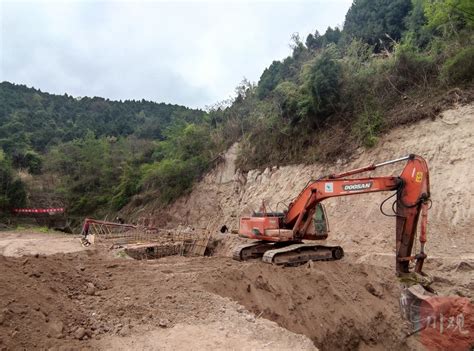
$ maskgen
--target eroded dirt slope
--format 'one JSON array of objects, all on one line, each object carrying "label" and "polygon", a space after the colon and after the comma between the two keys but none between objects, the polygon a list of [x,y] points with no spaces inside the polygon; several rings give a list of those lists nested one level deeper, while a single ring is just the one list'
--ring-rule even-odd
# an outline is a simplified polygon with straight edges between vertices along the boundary
[{"label": "eroded dirt slope", "polygon": [[[227,154],[224,162],[195,186],[190,194],[180,199],[167,210],[170,226],[181,224],[218,230],[224,224],[233,229],[238,229],[239,217],[259,208],[262,198],[272,210],[281,210],[296,196],[309,180],[325,174],[352,169],[414,153],[421,155],[429,162],[433,205],[429,215],[429,254],[436,256],[454,256],[466,259],[473,259],[474,251],[474,104],[442,112],[435,120],[424,120],[415,124],[401,127],[382,137],[374,149],[361,150],[349,160],[339,160],[334,164],[299,165],[270,168],[243,173],[235,169],[234,162],[239,145],[234,145]],[[376,193],[357,196],[331,199],[326,202],[331,227],[330,240],[343,246],[347,250],[364,254],[374,250],[378,253],[394,253],[394,219],[383,216],[379,210],[379,204],[391,193]],[[367,173],[371,175],[398,175],[403,167],[403,163]],[[149,204],[140,213],[153,213],[153,204]],[[385,211],[390,211],[390,202]]]}]

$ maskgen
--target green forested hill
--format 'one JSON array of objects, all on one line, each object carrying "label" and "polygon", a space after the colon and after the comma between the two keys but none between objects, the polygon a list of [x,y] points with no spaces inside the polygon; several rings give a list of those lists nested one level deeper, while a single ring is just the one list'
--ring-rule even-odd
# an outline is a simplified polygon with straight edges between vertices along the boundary
[{"label": "green forested hill", "polygon": [[172,124],[179,123],[199,123],[205,115],[204,111],[190,109],[182,106],[146,101],[112,101],[98,97],[75,98],[67,95],[56,95],[44,93],[39,90],[3,81],[0,85],[0,142],[5,153],[13,158],[14,166],[29,166],[25,155],[32,152],[43,153],[53,146],[66,142],[85,137],[88,132],[92,132],[97,137],[106,136],[123,137],[134,135],[139,138],[162,140],[164,131]]},{"label": "green forested hill", "polygon": [[[198,137],[203,135],[204,126],[208,124],[208,115],[203,111],[176,105],[146,101],[112,101],[98,97],[75,98],[67,95],[54,95],[21,85],[4,82],[0,84],[0,144],[2,148],[0,169],[4,174],[2,188],[17,189],[20,183],[14,177],[12,169],[23,170],[38,176],[46,172],[60,178],[60,186],[54,190],[72,212],[90,213],[99,209],[118,208],[124,205],[129,197],[143,185],[147,185],[150,179],[161,175],[157,160],[172,162],[180,170],[186,169],[186,178],[173,187],[170,183],[163,192],[163,200],[172,198],[187,188],[194,177],[202,172],[213,152],[205,141],[207,151],[200,151]],[[24,190],[14,191],[8,190],[0,201],[0,208],[7,209],[13,206],[26,205]],[[190,154],[183,153],[179,155],[180,148],[190,148]],[[198,159],[191,154],[200,153]],[[167,163],[161,162],[160,167]]]},{"label": "green forested hill", "polygon": [[5,82],[0,85],[0,161],[0,209],[4,210],[27,201],[22,184],[16,179],[14,170],[27,170],[38,177],[52,175],[60,180],[54,191],[73,214],[89,214],[121,209],[137,193],[137,204],[157,197],[164,205],[190,189],[194,181],[210,168],[219,154],[233,142],[240,141],[239,167],[245,170],[271,165],[330,160],[361,146],[372,147],[377,144],[378,135],[390,128],[429,116],[443,107],[435,104],[455,88],[457,98],[465,90],[472,97],[474,73],[474,2],[469,0],[355,0],[347,14],[343,28],[328,28],[324,35],[316,31],[307,35],[303,42],[298,34],[292,37],[292,53],[287,58],[271,63],[263,72],[257,84],[244,80],[236,89],[236,97],[232,102],[219,103],[207,113],[179,106],[142,101],[115,102],[100,98],[81,98],[46,94],[34,89]]},{"label": "green forested hill", "polygon": [[241,92],[228,112],[241,116],[243,129],[239,166],[245,169],[285,163],[310,162],[338,157],[362,145],[369,147],[376,145],[378,134],[401,123],[409,123],[432,114],[426,107],[438,110],[437,101],[452,88],[471,89],[474,76],[474,2],[470,0],[354,0],[346,15],[343,28],[328,28],[324,35],[316,31],[307,35],[304,41],[297,34],[292,37],[292,54],[281,61],[274,61],[262,74],[257,85],[245,84],[239,88]]}]

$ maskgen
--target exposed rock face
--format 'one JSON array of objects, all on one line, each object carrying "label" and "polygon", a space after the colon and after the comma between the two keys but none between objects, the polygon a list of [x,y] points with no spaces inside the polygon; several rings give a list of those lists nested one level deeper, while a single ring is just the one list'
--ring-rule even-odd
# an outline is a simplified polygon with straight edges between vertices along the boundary
[{"label": "exposed rock face", "polygon": [[216,174],[217,172],[216,180],[219,184],[223,184],[235,181],[234,180],[234,176],[236,172],[235,161],[238,151],[238,143],[234,143],[224,156],[224,160],[215,170]]}]

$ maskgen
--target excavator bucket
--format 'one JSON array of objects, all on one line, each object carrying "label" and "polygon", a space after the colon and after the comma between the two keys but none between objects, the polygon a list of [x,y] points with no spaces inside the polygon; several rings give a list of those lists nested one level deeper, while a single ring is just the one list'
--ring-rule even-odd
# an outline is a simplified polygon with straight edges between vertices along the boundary
[{"label": "excavator bucket", "polygon": [[427,327],[431,320],[437,316],[441,311],[443,306],[440,305],[436,300],[437,295],[434,292],[430,287],[433,281],[430,277],[424,274],[421,274],[414,272],[404,273],[399,275],[399,279],[402,284],[402,290],[400,298],[400,306],[402,317],[411,323],[413,328],[412,333],[419,331]]}]

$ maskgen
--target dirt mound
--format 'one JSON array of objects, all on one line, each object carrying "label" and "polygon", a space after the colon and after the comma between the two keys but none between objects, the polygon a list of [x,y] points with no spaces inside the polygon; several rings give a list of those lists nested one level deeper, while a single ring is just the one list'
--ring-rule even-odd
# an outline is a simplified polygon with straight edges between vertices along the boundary
[{"label": "dirt mound", "polygon": [[312,339],[316,346],[322,350],[347,349],[361,349],[375,347],[386,349],[407,349],[408,345],[401,336],[405,326],[400,317],[398,306],[399,290],[398,283],[391,272],[387,269],[363,265],[355,265],[339,262],[319,262],[298,267],[283,268],[257,262],[252,262],[239,265],[207,277],[201,277],[204,285],[211,291],[236,300],[258,315],[274,321],[293,332],[305,334]]},{"label": "dirt mound", "polygon": [[[75,339],[77,327],[85,328],[84,334],[79,338],[88,338],[97,331],[93,323],[93,319],[82,306],[82,301],[88,292],[92,294],[91,289],[105,289],[106,285],[100,280],[93,277],[88,277],[83,274],[82,267],[79,262],[73,263],[77,256],[57,255],[50,257],[36,255],[23,258],[7,258],[0,255],[0,264],[2,268],[2,282],[0,289],[1,312],[0,317],[0,345],[9,348],[36,348],[45,346],[49,347],[64,339]],[[87,259],[87,255],[83,255],[83,260]],[[75,342],[71,340],[72,346]]]},{"label": "dirt mound", "polygon": [[[244,308],[230,300],[206,291],[198,282],[198,276],[211,274],[222,266],[228,267],[225,259],[171,257],[154,261],[137,261],[129,259],[114,258],[92,251],[79,253],[21,257],[17,258],[0,256],[0,264],[2,268],[2,283],[0,287],[0,349],[23,349],[76,348],[107,349],[154,348],[158,345],[164,349],[173,349],[177,345],[187,346],[194,345],[190,335],[209,329],[208,337],[201,334],[205,342],[198,345],[213,349],[230,345],[238,349],[243,344],[252,345],[259,350],[271,344],[276,348],[315,350],[311,341],[303,336],[294,334],[265,319],[258,319]],[[172,334],[181,337],[180,344],[173,342]],[[227,336],[230,332],[233,336],[230,341]]]},{"label": "dirt mound", "polygon": [[[317,262],[300,267],[282,268],[258,262],[239,262],[220,257],[187,258],[176,256],[153,260],[137,260],[119,258],[92,250],[82,252],[47,256],[9,257],[0,256],[2,279],[0,286],[0,349],[43,349],[68,347],[79,348],[110,349],[153,348],[157,345],[166,350],[178,347],[185,349],[199,348],[212,349],[251,347],[257,349],[313,349],[312,342],[322,349],[419,349],[424,341],[416,336],[405,338],[407,330],[398,310],[399,286],[391,268],[355,263],[351,255],[338,262]],[[471,263],[452,262],[441,263],[435,285],[466,290],[472,289]],[[194,342],[192,338],[200,334],[202,341]]]}]

